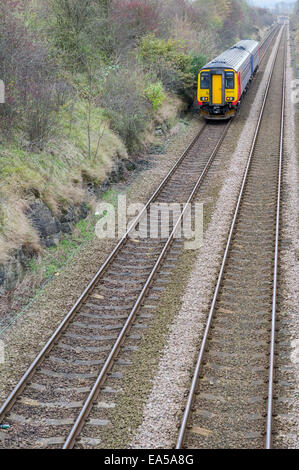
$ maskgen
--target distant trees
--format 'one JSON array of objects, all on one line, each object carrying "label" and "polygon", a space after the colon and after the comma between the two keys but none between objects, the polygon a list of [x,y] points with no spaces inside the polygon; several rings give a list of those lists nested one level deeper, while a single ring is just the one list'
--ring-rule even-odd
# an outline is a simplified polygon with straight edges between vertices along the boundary
[{"label": "distant trees", "polygon": [[221,33],[221,35],[224,40],[226,44],[233,42],[239,38],[244,31],[246,34],[245,22],[244,5],[238,0],[229,0],[228,3],[229,8],[223,20],[223,27]]},{"label": "distant trees", "polygon": [[298,25],[299,21],[299,0],[297,0],[295,5],[294,8],[293,18],[294,18],[296,24]]},{"label": "distant trees", "polygon": [[[56,46],[65,54],[67,62],[70,66],[80,68],[84,63],[84,57],[87,55],[106,60],[117,57],[121,59],[138,44],[141,38],[148,34],[153,33],[166,40],[180,33],[196,53],[203,53],[200,43],[196,48],[196,41],[203,42],[205,37],[209,37],[208,52],[212,52],[219,45],[226,47],[239,38],[250,35],[251,32],[255,32],[255,27],[263,26],[263,21],[271,22],[271,15],[263,9],[258,10],[249,6],[245,0],[168,0],[161,1],[157,0],[48,0],[51,4],[55,19],[54,35]],[[207,50],[207,44],[203,47]]]},{"label": "distant trees", "polygon": [[59,99],[59,87],[56,77],[56,68],[49,58],[46,46],[41,43],[36,36],[29,32],[14,13],[20,12],[22,6],[20,2],[9,0],[3,0],[0,6],[0,76],[6,87],[6,103],[0,107],[1,128],[11,133],[13,126],[17,126],[24,132],[24,136],[30,146],[42,147],[55,128],[55,117],[54,112],[57,108]]},{"label": "distant trees", "polygon": [[245,37],[249,37],[253,34],[257,33],[258,29],[273,23],[273,16],[270,11],[262,8],[253,8],[244,0],[196,0],[192,5],[201,12],[200,16],[202,21],[202,27],[208,31],[214,30],[215,36],[217,43],[225,47],[229,47],[234,41]]},{"label": "distant trees", "polygon": [[168,23],[168,26],[171,26],[172,20],[175,20],[179,18],[184,21],[186,21],[191,24],[199,26],[203,24],[201,17],[199,8],[188,0],[170,0],[165,2],[161,2],[161,15],[166,23]]},{"label": "distant trees", "polygon": [[110,56],[113,51],[114,38],[112,36],[112,28],[110,15],[112,6],[112,0],[49,0],[54,17],[54,42],[57,48],[63,51],[66,64],[70,67],[77,69],[84,67],[88,60],[87,57],[101,58]]},{"label": "distant trees", "polygon": [[[138,99],[145,105],[144,96],[150,96],[155,107],[160,102],[164,91],[160,89],[161,83],[166,90],[180,93],[194,85],[198,67],[204,62],[239,38],[246,36],[255,31],[253,24],[260,27],[273,21],[272,15],[266,9],[253,9],[243,0],[162,0],[66,0],[42,0],[49,17],[49,25],[41,31],[35,28],[31,18],[32,4],[23,0],[1,0],[0,9],[0,78],[6,82],[6,103],[0,109],[1,128],[11,129],[18,126],[22,131],[29,144],[42,148],[43,144],[55,130],[56,112],[66,99],[71,88],[61,79],[57,79],[59,69],[87,75],[90,68],[95,70],[120,64],[123,72],[132,66],[140,71],[135,76],[145,74],[142,87],[133,97],[133,109]],[[116,113],[116,103],[106,98],[101,104]],[[113,83],[110,91],[121,89],[120,83]],[[129,135],[124,125],[119,132],[123,135]],[[133,90],[131,82],[128,90]],[[140,108],[136,115],[141,116]]]},{"label": "distant trees", "polygon": [[154,0],[112,0],[110,7],[110,19],[115,39],[115,43],[117,51],[123,52],[135,46],[137,41],[143,36],[149,33],[152,33],[158,30],[160,19],[159,14],[158,3]]},{"label": "distant trees", "polygon": [[298,65],[299,49],[299,0],[297,0],[297,1],[294,7],[294,11],[291,19],[291,23],[294,36],[295,49],[296,53],[296,61]]},{"label": "distant trees", "polygon": [[56,21],[55,28],[55,38],[57,46],[68,53],[66,54],[72,58],[72,63],[80,62],[82,61],[83,53],[82,35],[86,30],[91,17],[92,9],[95,0],[51,0],[51,6],[52,6]]}]

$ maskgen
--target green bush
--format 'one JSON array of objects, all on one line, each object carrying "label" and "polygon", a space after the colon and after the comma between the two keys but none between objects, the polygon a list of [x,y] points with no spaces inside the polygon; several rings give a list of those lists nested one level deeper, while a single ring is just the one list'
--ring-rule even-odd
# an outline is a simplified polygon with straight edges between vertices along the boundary
[{"label": "green bush", "polygon": [[155,64],[160,58],[163,58],[174,65],[180,70],[183,71],[187,69],[190,62],[190,57],[183,50],[183,45],[181,41],[175,40],[171,38],[166,41],[164,39],[160,39],[156,37],[152,34],[151,34],[144,37],[141,42],[139,49],[140,57],[147,63],[151,63]]},{"label": "green bush", "polygon": [[144,94],[148,100],[152,103],[153,109],[153,110],[157,110],[164,100],[165,99],[165,95],[163,91],[163,85],[161,81],[159,81],[155,83],[150,83],[144,90]]},{"label": "green bush", "polygon": [[60,53],[60,60],[69,68],[77,70],[85,70],[86,66],[90,59],[99,60],[107,60],[112,53],[114,40],[108,18],[108,0],[49,0],[53,18],[53,25],[51,29],[51,40]]},{"label": "green bush", "polygon": [[192,62],[192,57],[184,52],[183,46],[182,42],[171,38],[168,40],[160,39],[151,34],[144,37],[140,42],[138,54],[141,61],[150,72],[155,74],[160,81],[162,82],[166,89],[176,92],[184,93],[186,89],[194,87],[194,77],[191,70]]},{"label": "green bush", "polygon": [[192,74],[194,76],[194,80],[197,84],[199,70],[205,65],[208,61],[207,57],[203,55],[193,55],[192,58],[191,65],[190,69]]}]

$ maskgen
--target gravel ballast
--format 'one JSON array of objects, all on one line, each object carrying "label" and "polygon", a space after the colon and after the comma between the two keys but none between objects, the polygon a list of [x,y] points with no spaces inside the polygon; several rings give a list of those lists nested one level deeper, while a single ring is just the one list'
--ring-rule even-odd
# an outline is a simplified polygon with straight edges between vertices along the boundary
[{"label": "gravel ballast", "polygon": [[[280,276],[279,309],[278,308],[279,327],[277,336],[278,342],[278,355],[276,377],[278,381],[277,386],[276,400],[274,402],[274,411],[276,415],[274,422],[274,431],[273,444],[274,448],[299,448],[299,442],[299,341],[298,337],[299,325],[299,252],[298,229],[299,225],[298,212],[298,159],[296,149],[295,137],[298,130],[298,103],[296,115],[292,97],[292,87],[287,85],[286,93],[285,131],[283,175],[283,186],[281,216]],[[287,84],[292,84],[294,79],[289,47],[288,52],[286,78]]]},{"label": "gravel ballast", "polygon": [[221,191],[215,211],[204,238],[204,244],[198,256],[185,293],[181,310],[173,322],[169,338],[159,365],[158,372],[154,381],[153,388],[145,406],[143,416],[143,421],[129,447],[134,448],[171,448],[175,445],[178,427],[182,414],[181,409],[185,406],[186,398],[185,393],[190,383],[190,372],[193,368],[199,341],[202,336],[213,291],[218,272],[224,245],[248,156],[258,117],[270,68],[276,49],[274,47],[260,87],[257,93],[246,123],[240,136],[238,146],[231,159],[231,164]]},{"label": "gravel ballast", "polygon": [[[97,271],[115,246],[117,240],[100,240],[96,238],[85,244],[61,272],[51,281],[47,285],[36,300],[19,316],[11,326],[4,331],[0,338],[4,345],[5,357],[4,363],[0,364],[0,402],[3,402],[25,372],[32,361],[40,351]],[[150,155],[149,160],[149,168],[138,175],[128,188],[121,184],[115,186],[115,190],[122,194],[126,193],[128,202],[141,202],[145,203],[171,167],[181,154],[202,125],[202,121],[195,117],[190,122],[188,128],[181,124],[164,140],[168,150],[162,155]]]},{"label": "gravel ballast", "polygon": [[[228,170],[219,169],[224,181],[211,215],[205,236],[205,242],[195,262],[195,266],[182,299],[182,305],[173,322],[165,348],[160,352],[157,344],[157,354],[161,359],[150,386],[144,384],[144,402],[140,402],[139,413],[143,414],[143,421],[132,441],[128,444],[128,448],[171,448],[175,444],[179,422],[186,399],[185,393],[189,385],[195,358],[203,331],[227,233],[248,154],[269,69],[269,64],[242,132],[236,149],[228,159]],[[94,239],[85,246],[56,278],[50,282],[40,296],[31,306],[1,337],[5,346],[5,361],[0,367],[1,380],[0,391],[0,402],[4,400],[59,323],[115,245],[115,240],[106,241]],[[298,219],[297,208],[297,166],[293,135],[294,129],[294,114],[288,90],[287,105],[284,182],[287,188],[283,208],[283,239],[291,240],[290,248],[281,252],[281,273],[284,280],[281,305],[282,316],[288,319],[291,340],[290,369],[295,385],[298,381],[298,342],[296,333],[298,329],[298,243],[296,232]],[[117,192],[126,193],[129,202],[145,202],[166,173],[202,125],[202,121],[195,118],[186,132],[179,125],[179,133],[168,142],[168,151],[163,156],[151,155],[151,168],[140,174],[128,188],[121,184],[117,185]],[[295,419],[299,396],[295,393],[290,404],[288,415],[278,409],[277,422],[281,429],[274,444],[278,447],[297,447],[298,423]],[[230,137],[236,138],[236,131],[243,128],[238,124]],[[144,358],[150,368],[153,357]],[[291,71],[289,67],[287,80],[291,79]],[[165,319],[165,332],[170,328]],[[134,411],[124,410],[128,415]],[[119,445],[127,441],[121,439]],[[235,140],[231,147],[235,149]]]}]

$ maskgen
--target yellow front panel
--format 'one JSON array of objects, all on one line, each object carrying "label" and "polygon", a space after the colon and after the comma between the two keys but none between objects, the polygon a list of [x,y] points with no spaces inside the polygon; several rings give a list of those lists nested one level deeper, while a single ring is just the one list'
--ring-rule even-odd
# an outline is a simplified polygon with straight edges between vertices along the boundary
[{"label": "yellow front panel", "polygon": [[233,71],[235,70],[230,69],[226,69],[225,72],[234,72],[234,88],[229,89],[225,89],[225,101],[227,102],[231,102],[231,100],[228,100],[228,97],[234,97],[234,101],[238,99],[238,76],[236,72]]},{"label": "yellow front panel", "polygon": [[[201,84],[200,75],[199,73],[198,82],[198,101],[202,101],[201,98],[204,97],[207,99],[203,102],[207,103],[209,100],[209,88],[201,88]],[[209,70],[208,70],[204,70],[200,73],[209,72]]]},{"label": "yellow front panel", "polygon": [[215,104],[222,104],[222,75],[217,75],[219,74],[215,75],[212,75],[212,103]]}]

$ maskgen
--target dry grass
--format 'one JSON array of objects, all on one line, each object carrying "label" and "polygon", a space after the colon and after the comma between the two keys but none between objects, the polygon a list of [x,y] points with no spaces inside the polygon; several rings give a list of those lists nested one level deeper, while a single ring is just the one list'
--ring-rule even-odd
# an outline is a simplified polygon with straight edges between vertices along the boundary
[{"label": "dry grass", "polygon": [[20,247],[25,247],[29,250],[37,253],[40,251],[38,234],[31,225],[24,213],[25,205],[25,201],[18,199],[10,194],[10,198],[1,201],[0,210],[1,217],[0,248],[0,264],[8,261],[9,253],[13,250]]},{"label": "dry grass", "polygon": [[[34,253],[39,253],[41,249],[38,235],[25,215],[25,210],[36,197],[40,198],[50,209],[55,215],[59,215],[62,209],[74,205],[78,205],[88,198],[88,202],[92,207],[93,201],[87,195],[87,182],[93,182],[99,185],[112,169],[116,157],[123,158],[128,157],[126,149],[120,138],[109,128],[109,124],[103,120],[102,112],[98,107],[92,110],[90,125],[90,153],[89,149],[86,120],[87,105],[79,101],[72,110],[64,110],[61,114],[62,130],[56,138],[49,142],[42,153],[33,153],[20,148],[17,144],[9,146],[5,143],[0,150],[0,171],[1,175],[0,188],[0,264],[6,263],[12,251],[17,248],[25,246]],[[149,122],[145,133],[139,137],[144,147],[154,142],[155,137],[155,127],[166,121],[171,122],[186,106],[181,99],[176,96],[168,94],[166,99],[157,111],[153,121]]]},{"label": "dry grass", "polygon": [[35,253],[39,252],[40,248],[38,235],[24,214],[29,202],[38,197],[48,206],[55,215],[59,215],[62,209],[74,205],[78,205],[87,198],[86,187],[87,181],[93,181],[99,184],[103,181],[112,168],[114,160],[117,156],[127,157],[126,150],[119,137],[112,132],[106,123],[99,142],[99,127],[98,122],[102,122],[102,115],[101,110],[94,110],[91,118],[90,135],[90,156],[88,150],[88,141],[86,119],[86,105],[79,103],[78,108],[72,111],[72,115],[64,111],[61,115],[62,129],[60,135],[53,139],[41,153],[35,153],[24,150],[16,143],[12,145],[7,142],[0,149],[0,171],[1,175],[0,188],[0,264],[7,262],[10,254],[15,248],[26,246]]},{"label": "dry grass", "polygon": [[175,116],[181,112],[186,111],[187,107],[186,103],[176,95],[166,93],[166,98],[162,104],[158,109],[156,115],[156,121],[160,124],[166,121],[171,121]]},{"label": "dry grass", "polygon": [[180,98],[176,95],[168,93],[165,93],[166,97],[164,101],[156,111],[154,120],[149,123],[145,131],[140,138],[141,138],[143,146],[146,147],[150,146],[156,139],[155,132],[155,128],[160,125],[166,122],[171,126],[174,122],[177,116],[181,113],[187,110],[187,104]]}]

